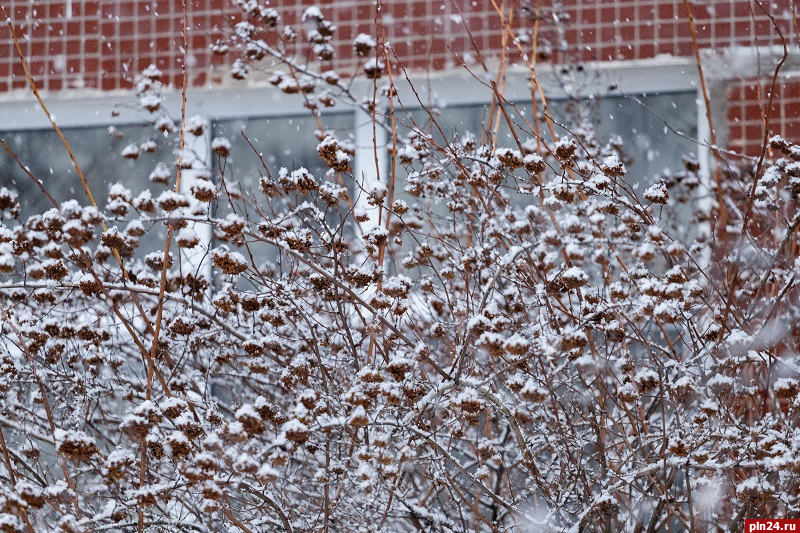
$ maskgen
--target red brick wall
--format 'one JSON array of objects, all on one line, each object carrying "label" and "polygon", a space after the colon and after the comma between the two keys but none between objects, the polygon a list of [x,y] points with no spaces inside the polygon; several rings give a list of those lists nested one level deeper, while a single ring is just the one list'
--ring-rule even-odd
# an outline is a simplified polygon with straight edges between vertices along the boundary
[{"label": "red brick wall", "polygon": [[729,136],[728,146],[732,149],[751,155],[759,154],[762,146],[765,126],[764,116],[769,115],[769,135],[779,135],[796,143],[800,138],[800,80],[785,81],[777,84],[771,107],[768,106],[771,80],[753,78],[738,82],[732,87],[729,98],[728,121]]},{"label": "red brick wall", "polygon": [[[683,0],[619,0],[611,2],[592,2],[581,0],[566,0],[564,4],[571,17],[567,32],[567,40],[575,49],[580,50],[583,60],[637,59],[650,58],[660,54],[688,56],[694,53],[687,8]],[[788,0],[776,2],[771,7],[769,2],[761,2],[768,12],[762,11],[754,2],[747,0],[696,0],[689,3],[695,24],[697,41],[701,48],[726,48],[732,46],[763,46],[780,44],[780,38],[769,17],[773,16],[784,35],[791,39],[791,26],[790,4]]]},{"label": "red brick wall", "polygon": [[[158,0],[142,1],[116,0],[26,1],[14,0],[3,4],[15,26],[19,42],[37,84],[42,90],[88,89],[113,90],[130,88],[135,74],[153,63],[163,70],[172,83],[179,84],[183,58],[181,53],[183,16],[180,2]],[[223,26],[225,12],[232,13],[228,0],[189,0],[190,58],[192,81],[196,86],[206,83],[210,60],[209,46],[215,29]],[[27,81],[5,26],[0,34],[0,92],[27,88]]]},{"label": "red brick wall", "polygon": [[[550,0],[530,0],[385,0],[381,15],[385,24],[385,35],[400,62],[409,69],[442,69],[462,63],[475,64],[478,54],[495,61],[501,53],[503,19],[494,6],[508,5],[503,16],[522,43],[519,47],[511,45],[505,50],[510,61],[519,62],[534,52],[530,37],[536,27],[539,37],[539,61],[597,61],[652,58],[661,54],[690,56],[694,53],[684,0],[563,0],[560,9]],[[108,90],[129,89],[135,74],[154,62],[165,74],[168,82],[178,86],[181,80],[183,15],[180,2],[159,0],[75,0],[47,1],[13,0],[3,3],[18,32],[23,51],[40,88],[53,91],[77,88]],[[763,6],[790,42],[796,34],[791,23],[791,0],[757,3],[753,0],[696,0],[690,3],[700,47],[719,49],[731,46],[779,45],[780,37]],[[187,0],[189,27],[189,69],[191,84],[198,86],[225,81],[229,59],[211,56],[208,46],[226,35],[242,16],[231,0]],[[345,76],[355,65],[351,40],[360,32],[376,35],[376,13],[373,0],[274,0],[270,3],[280,11],[285,23],[300,25],[299,17],[307,5],[318,5],[338,29],[333,45],[340,51],[332,66]],[[763,135],[755,136],[762,121],[752,80],[733,88],[730,111],[730,146],[752,151]],[[778,89],[773,112],[774,132],[795,136],[800,125],[796,110],[798,87],[797,82]],[[4,28],[0,42],[0,93],[27,87],[18,59]]]}]

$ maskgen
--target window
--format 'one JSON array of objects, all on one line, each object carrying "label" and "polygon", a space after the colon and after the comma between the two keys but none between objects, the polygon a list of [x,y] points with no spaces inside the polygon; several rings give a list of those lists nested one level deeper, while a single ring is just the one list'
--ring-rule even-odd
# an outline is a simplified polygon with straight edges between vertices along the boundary
[{"label": "window", "polygon": [[[158,139],[151,127],[135,126],[122,126],[113,129],[110,135],[108,127],[70,128],[62,131],[69,143],[89,183],[96,200],[102,206],[111,183],[122,182],[135,196],[150,185],[147,179],[149,173],[158,163],[171,164],[175,161],[173,149]],[[75,198],[82,202],[87,198],[77,173],[61,141],[52,129],[8,132],[0,135],[35,177],[39,179],[51,195],[59,201]],[[39,213],[53,206],[39,191],[9,153],[4,150],[0,152],[0,172],[3,184],[10,184],[20,192],[20,201],[24,214]],[[137,160],[125,159],[120,154],[128,144],[133,143],[139,145],[150,139],[161,146],[152,153],[140,152]]]},{"label": "window", "polygon": [[[701,132],[693,69],[677,60],[673,66],[602,66],[594,81],[586,84],[586,94],[608,94],[607,85],[613,82],[629,94],[636,95],[640,102],[614,95],[579,100],[577,104],[587,112],[599,138],[606,141],[611,134],[621,135],[626,149],[641,156],[628,163],[628,181],[640,191],[666,169],[674,172],[681,166],[681,156],[698,148],[692,140]],[[198,114],[210,122],[206,142],[217,136],[227,137],[232,145],[231,156],[223,162],[226,182],[240,182],[244,193],[258,190],[258,179],[264,171],[260,155],[272,174],[284,166],[290,170],[305,167],[319,178],[325,171],[316,152],[317,139],[312,133],[320,127],[302,105],[302,98],[269,88],[192,91],[186,116]],[[159,162],[173,169],[178,148],[170,145],[146,121],[147,113],[122,105],[129,99],[105,96],[97,98],[55,99],[48,104],[68,139],[90,183],[95,198],[103,207],[110,183],[121,182],[135,195],[146,188],[158,189],[146,177]],[[59,201],[75,198],[82,202],[86,198],[67,153],[35,102],[0,102],[0,111],[4,117],[2,137]],[[414,81],[420,99],[427,107],[439,109],[438,122],[446,137],[469,130],[479,136],[491,90],[464,73],[453,75],[444,74]],[[376,170],[371,127],[363,127],[366,114],[340,105],[322,117],[323,128],[335,130],[339,139],[352,141],[356,147],[356,180],[373,180],[379,171],[384,180],[388,173],[388,161],[381,147]],[[18,189],[25,213],[47,209],[49,205],[8,153],[0,153],[2,181]],[[528,72],[508,73],[505,97],[516,104],[516,110],[510,110],[513,121],[532,116]],[[564,124],[571,104],[556,97],[562,93],[554,78],[542,74],[539,81],[552,96],[549,103],[552,116]],[[414,94],[400,86],[400,97],[418,125],[425,127],[428,117]],[[119,156],[128,143],[140,144],[148,140],[156,141],[160,149],[152,153],[141,152],[136,162]],[[180,116],[180,94],[166,94],[164,105],[174,118]],[[353,95],[372,95],[372,82],[358,79],[351,88]],[[197,155],[219,175],[220,161],[206,152]],[[506,127],[501,123],[499,146],[514,146]],[[398,108],[399,134],[410,124]],[[219,201],[222,215],[228,209]],[[352,198],[360,196],[354,186]]]},{"label": "window", "polygon": [[[239,118],[215,121],[212,125],[213,137],[225,137],[232,143],[231,155],[227,158],[225,170],[226,178],[241,182],[244,187],[258,187],[257,178],[263,170],[262,160],[273,174],[282,166],[292,171],[304,166],[317,177],[326,171],[322,161],[317,154],[316,147],[319,142],[313,134],[318,128],[316,121],[307,114],[296,116]],[[326,114],[322,119],[323,128],[335,130],[344,140],[353,133],[353,113]]]}]

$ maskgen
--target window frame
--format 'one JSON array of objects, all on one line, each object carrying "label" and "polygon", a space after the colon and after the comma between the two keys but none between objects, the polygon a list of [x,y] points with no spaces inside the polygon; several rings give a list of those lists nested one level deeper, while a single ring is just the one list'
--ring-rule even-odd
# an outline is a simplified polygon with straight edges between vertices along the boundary
[{"label": "window frame", "polygon": [[[701,179],[707,188],[710,165],[710,131],[698,79],[697,64],[693,58],[659,57],[653,59],[598,62],[584,65],[579,97],[607,95],[611,85],[630,95],[694,91],[697,95],[698,158],[702,169]],[[189,89],[186,105],[186,117],[198,115],[208,121],[212,132],[216,122],[237,119],[280,118],[309,115],[303,98],[297,95],[287,95],[264,81],[247,85]],[[491,97],[490,77],[478,66],[469,71],[463,68],[426,74],[422,73],[394,78],[399,100],[408,111],[434,106],[441,108],[488,104]],[[80,91],[42,95],[52,116],[61,129],[134,125],[146,123],[154,116],[137,107],[135,96],[132,90],[103,93]],[[379,178],[384,182],[389,173],[388,134],[379,126],[373,126],[371,116],[356,106],[339,105],[331,109],[329,113],[352,112],[356,152],[353,177],[367,189]],[[0,116],[4,117],[0,128],[4,131],[46,130],[52,127],[46,115],[29,92],[16,91],[0,96]],[[510,102],[529,102],[532,94],[530,70],[524,67],[509,67],[504,77],[503,97]],[[556,65],[543,64],[534,74],[543,92],[552,100],[564,99]],[[376,88],[388,83],[385,79],[376,80],[355,79],[349,86],[350,93],[357,99],[373,97]],[[169,87],[162,92],[162,106],[177,123],[181,115],[181,91]],[[211,131],[197,141],[205,146],[201,151],[209,168],[214,161],[209,146]],[[187,193],[191,184],[190,171],[182,181],[181,190]],[[210,229],[200,237],[207,246],[212,243]],[[370,229],[369,221],[362,229]]]}]

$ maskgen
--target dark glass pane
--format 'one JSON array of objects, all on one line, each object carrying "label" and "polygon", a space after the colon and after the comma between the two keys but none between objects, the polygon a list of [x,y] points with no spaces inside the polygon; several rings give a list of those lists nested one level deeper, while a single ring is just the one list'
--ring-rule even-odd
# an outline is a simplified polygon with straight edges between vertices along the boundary
[{"label": "dark glass pane", "polygon": [[[246,118],[214,122],[214,137],[225,137],[231,142],[231,154],[225,162],[224,170],[226,182],[239,182],[245,191],[251,189],[257,190],[259,177],[265,174],[264,164],[276,178],[280,168],[285,167],[290,170],[306,167],[315,177],[320,177],[326,170],[323,162],[317,153],[316,147],[320,142],[314,134],[320,128],[313,117],[307,115],[297,116],[262,118]],[[337,113],[323,116],[321,122],[324,130],[335,130],[338,140],[349,140],[353,131],[353,115],[349,113]],[[218,168],[219,162],[215,160],[215,167]]]},{"label": "dark glass pane", "polygon": [[[162,136],[149,125],[117,127],[115,135],[110,135],[108,128],[80,128],[63,130],[99,207],[104,209],[107,194],[111,185],[118,182],[132,191],[134,196],[149,187],[156,197],[164,186],[149,182],[148,176],[158,162],[163,162],[172,168],[176,158],[172,146],[167,145]],[[42,182],[49,193],[59,202],[75,198],[83,205],[90,205],[82,184],[66,149],[55,132],[49,129],[11,132],[0,132],[0,135],[33,175]],[[0,183],[19,192],[24,217],[51,208],[51,204],[26,174],[5,150],[0,150]],[[153,153],[141,152],[137,160],[123,158],[120,154],[130,144],[140,145],[149,140],[155,141],[159,148]]]},{"label": "dark glass pane", "polygon": [[[305,197],[293,194],[285,198],[266,198],[260,190],[259,179],[268,173],[277,180],[282,166],[291,171],[303,167],[310,171],[318,183],[326,181],[325,174],[327,168],[317,152],[317,146],[320,141],[315,134],[320,125],[309,115],[265,118],[246,118],[213,122],[213,137],[223,137],[229,140],[231,147],[229,157],[222,159],[215,155],[213,159],[215,177],[223,173],[227,187],[237,187],[249,203],[258,203],[266,217],[281,217],[280,213],[288,212],[287,201],[295,205],[306,199],[313,201],[312,195]],[[271,268],[281,269],[281,256],[272,245],[253,239],[248,239],[248,249],[238,248],[240,252],[253,256],[267,271]],[[338,140],[352,142],[354,119],[352,113],[338,113],[322,116],[321,122],[324,129],[334,131]],[[245,208],[238,200],[230,201],[223,190],[218,201],[212,206],[214,215],[220,219],[235,211],[240,216],[249,217],[252,222],[258,223],[260,215],[250,207]],[[326,221],[330,227],[339,228],[343,223],[345,213],[330,207],[326,209]],[[342,178],[352,197],[352,180],[341,173]],[[237,281],[241,288],[249,288],[247,277],[242,277]],[[348,237],[352,236],[352,229],[341,226],[340,231]],[[220,244],[215,238],[212,248]],[[318,202],[320,206],[325,209],[323,202]]]},{"label": "dark glass pane", "polygon": [[[575,127],[577,117],[584,117],[594,126],[596,137],[604,144],[614,135],[621,137],[624,144],[623,152],[630,158],[628,180],[634,187],[638,182],[640,191],[666,169],[674,172],[682,169],[682,156],[696,151],[697,121],[696,93],[679,93],[639,96],[636,100],[614,96],[577,102],[549,101],[550,113],[555,122],[556,133],[561,136],[569,133],[568,129]],[[467,106],[453,106],[437,110],[434,115],[435,123],[426,111],[417,109],[406,115],[398,116],[398,130],[402,136],[412,129],[421,129],[433,135],[438,144],[470,131],[478,141],[491,134],[493,124],[488,124],[489,105],[471,105]],[[506,106],[509,117],[515,126],[516,133],[522,142],[532,137],[533,109],[529,102]],[[516,147],[514,138],[502,116],[498,130],[498,147]],[[539,133],[546,138],[551,138],[546,127],[540,126]]]}]

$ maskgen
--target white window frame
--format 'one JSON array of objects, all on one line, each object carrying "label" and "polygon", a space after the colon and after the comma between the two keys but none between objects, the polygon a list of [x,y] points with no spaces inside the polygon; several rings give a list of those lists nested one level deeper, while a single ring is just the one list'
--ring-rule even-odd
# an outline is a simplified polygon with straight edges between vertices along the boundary
[{"label": "white window frame", "polygon": [[[699,136],[698,156],[707,180],[710,158],[709,148],[710,136],[698,80],[696,62],[691,58],[660,57],[650,60],[611,61],[588,64],[584,67],[586,81],[581,88],[581,96],[605,95],[612,84],[628,95],[697,91],[697,129]],[[189,89],[186,107],[186,116],[200,115],[210,123],[233,119],[262,119],[308,115],[301,96],[286,94],[262,81],[246,86],[217,87],[209,89]],[[131,90],[105,93],[78,91],[44,95],[45,102],[60,128],[125,126],[146,123],[149,115],[135,106],[136,100]],[[487,104],[492,98],[491,89],[477,78],[484,77],[482,70],[474,70],[474,76],[462,68],[425,75],[413,75],[408,79],[396,74],[394,80],[405,109],[414,110],[422,107],[417,98],[425,105],[443,108]],[[390,170],[387,150],[388,136],[381,127],[373,128],[371,117],[359,109],[346,109],[353,115],[356,150],[354,173],[367,191],[378,177],[385,182]],[[0,95],[1,131],[17,131],[50,129],[50,123],[37,102],[25,90]],[[530,101],[530,70],[513,66],[506,72],[504,96],[510,102]],[[537,78],[546,95],[554,99],[564,96],[551,65],[544,64],[538,69]],[[164,90],[163,106],[173,118],[179,118],[181,111],[181,92],[176,90]],[[373,80],[353,80],[350,91],[358,99],[371,97],[374,93]],[[211,165],[210,138],[197,139],[201,146],[195,148]],[[205,244],[211,244],[211,231],[209,227],[201,236]],[[180,187],[187,192],[191,184],[191,172]],[[376,81],[380,88],[388,81],[384,78]],[[344,105],[330,111],[342,113]],[[361,228],[368,231],[370,222]],[[376,168],[375,146],[378,154]]]}]

